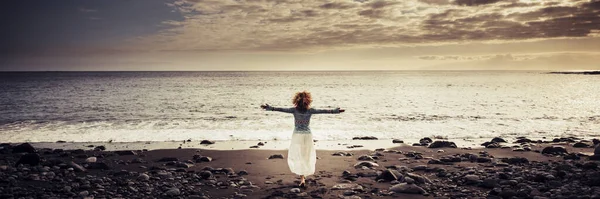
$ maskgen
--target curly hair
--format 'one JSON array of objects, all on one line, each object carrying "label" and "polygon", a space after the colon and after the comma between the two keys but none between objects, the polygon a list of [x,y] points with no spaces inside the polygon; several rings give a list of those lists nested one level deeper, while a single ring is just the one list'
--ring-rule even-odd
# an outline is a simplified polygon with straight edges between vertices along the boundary
[{"label": "curly hair", "polygon": [[297,92],[292,99],[292,102],[295,106],[297,110],[304,111],[308,110],[310,107],[311,102],[312,104],[312,98],[311,93],[306,91],[301,91],[303,92]]}]

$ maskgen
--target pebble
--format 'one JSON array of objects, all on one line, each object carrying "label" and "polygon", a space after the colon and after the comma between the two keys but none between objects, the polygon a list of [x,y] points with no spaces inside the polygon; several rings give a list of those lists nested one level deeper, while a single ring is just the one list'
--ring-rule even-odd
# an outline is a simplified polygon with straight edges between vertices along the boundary
[{"label": "pebble", "polygon": [[172,188],[168,190],[165,193],[166,195],[171,196],[177,196],[181,194],[180,190],[177,188]]}]

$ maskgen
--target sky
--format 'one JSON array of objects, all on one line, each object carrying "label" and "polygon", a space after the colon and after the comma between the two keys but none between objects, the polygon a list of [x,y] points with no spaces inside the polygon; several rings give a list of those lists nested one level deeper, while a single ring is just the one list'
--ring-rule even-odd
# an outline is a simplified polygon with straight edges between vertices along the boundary
[{"label": "sky", "polygon": [[301,0],[78,0],[2,0],[0,7],[0,71],[91,71],[220,70],[465,70],[600,70],[600,0],[368,0],[313,1]]}]

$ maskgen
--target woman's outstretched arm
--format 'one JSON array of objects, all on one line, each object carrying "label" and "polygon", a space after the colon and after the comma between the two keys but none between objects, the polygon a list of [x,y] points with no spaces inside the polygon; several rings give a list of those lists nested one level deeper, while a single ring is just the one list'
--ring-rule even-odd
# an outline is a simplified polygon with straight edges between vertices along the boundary
[{"label": "woman's outstretched arm", "polygon": [[294,108],[283,108],[273,107],[267,104],[263,105],[261,105],[261,109],[262,108],[266,110],[272,111],[276,111],[288,113],[292,113],[294,112]]},{"label": "woman's outstretched arm", "polygon": [[310,111],[313,114],[338,114],[344,112],[346,111],[343,109],[338,108],[332,109],[317,109],[311,108]]}]

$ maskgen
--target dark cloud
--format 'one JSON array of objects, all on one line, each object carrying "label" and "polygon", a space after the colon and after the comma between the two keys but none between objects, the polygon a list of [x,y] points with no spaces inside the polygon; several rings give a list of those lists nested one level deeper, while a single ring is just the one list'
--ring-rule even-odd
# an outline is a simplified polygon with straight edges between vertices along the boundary
[{"label": "dark cloud", "polygon": [[448,0],[418,0],[421,2],[430,4],[439,5],[446,5],[450,4],[450,1]]},{"label": "dark cloud", "polygon": [[458,5],[465,6],[476,6],[489,4],[493,4],[502,1],[500,0],[455,0],[454,3]]},{"label": "dark cloud", "polygon": [[348,9],[356,7],[356,5],[352,3],[338,2],[333,2],[329,3],[326,3],[319,6],[320,8],[325,9]]},{"label": "dark cloud", "polygon": [[366,6],[368,6],[374,9],[378,9],[390,6],[397,4],[398,4],[401,2],[391,1],[377,0],[379,1],[374,1],[365,5]]}]

